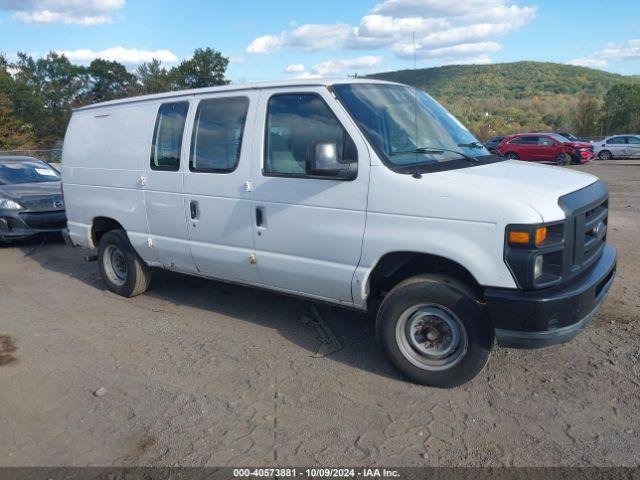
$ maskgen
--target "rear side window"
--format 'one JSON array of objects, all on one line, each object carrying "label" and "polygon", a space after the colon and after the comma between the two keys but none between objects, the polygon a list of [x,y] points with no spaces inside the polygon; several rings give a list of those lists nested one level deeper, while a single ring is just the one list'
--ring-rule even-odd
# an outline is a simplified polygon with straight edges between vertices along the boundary
[{"label": "rear side window", "polygon": [[190,170],[196,172],[228,173],[236,169],[240,157],[243,134],[249,103],[248,97],[233,97],[204,100],[198,106],[191,142]]},{"label": "rear side window", "polygon": [[[338,150],[338,157],[343,159],[349,157],[353,159],[357,158],[357,153],[345,130],[320,96],[313,94],[282,94],[272,96],[269,101],[268,106],[266,129],[264,174],[268,175],[283,176],[297,176],[302,177],[306,175],[306,161],[310,153],[317,143],[336,143]],[[345,152],[345,143],[347,147]]]},{"label": "rear side window", "polygon": [[517,137],[509,142],[510,144],[527,145],[534,145],[538,144],[538,141],[539,137],[529,136],[525,136],[521,137]]},{"label": "rear side window", "polygon": [[180,159],[182,142],[189,102],[177,102],[175,103],[165,103],[160,106],[157,117],[154,132],[150,166],[152,170],[171,171],[178,171],[180,166]]},{"label": "rear side window", "polygon": [[626,137],[628,145],[629,144],[640,144],[640,138],[636,137]]}]

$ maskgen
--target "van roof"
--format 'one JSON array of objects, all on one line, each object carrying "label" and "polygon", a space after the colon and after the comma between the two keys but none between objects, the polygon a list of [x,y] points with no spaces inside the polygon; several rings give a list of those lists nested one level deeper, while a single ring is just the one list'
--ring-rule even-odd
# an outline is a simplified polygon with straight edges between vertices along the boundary
[{"label": "van roof", "polygon": [[81,111],[93,109],[162,99],[188,96],[192,96],[200,94],[249,90],[273,88],[279,88],[309,86],[327,86],[339,84],[390,84],[401,85],[399,83],[370,79],[362,79],[349,78],[345,79],[324,79],[292,80],[256,83],[238,84],[234,84],[212,87],[168,92],[155,94],[131,97],[93,104],[75,109],[74,111]]}]

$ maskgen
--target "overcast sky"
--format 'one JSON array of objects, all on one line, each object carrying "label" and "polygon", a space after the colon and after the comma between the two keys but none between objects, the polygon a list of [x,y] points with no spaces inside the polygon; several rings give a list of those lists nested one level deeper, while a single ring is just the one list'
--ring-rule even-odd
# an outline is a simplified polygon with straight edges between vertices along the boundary
[{"label": "overcast sky", "polygon": [[640,6],[637,0],[590,1],[586,0],[373,0],[224,0],[0,0],[0,50],[12,60],[18,50],[38,57],[51,50],[63,52],[76,63],[86,63],[97,56],[122,62],[131,68],[154,57],[170,66],[191,55],[195,48],[211,46],[231,58],[229,77],[235,82],[371,73],[413,67],[414,35],[418,67],[466,63],[491,63],[522,60],[537,60],[577,64],[625,74],[640,74]]}]

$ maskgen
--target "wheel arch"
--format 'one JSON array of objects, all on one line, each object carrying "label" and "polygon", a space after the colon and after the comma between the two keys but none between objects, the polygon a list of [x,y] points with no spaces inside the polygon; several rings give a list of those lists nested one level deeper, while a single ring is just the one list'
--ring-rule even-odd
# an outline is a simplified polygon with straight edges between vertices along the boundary
[{"label": "wheel arch", "polygon": [[97,247],[103,235],[110,231],[114,230],[119,229],[125,230],[121,223],[114,219],[110,217],[104,216],[100,216],[93,218],[92,222],[91,231],[91,240],[96,248]]},{"label": "wheel arch", "polygon": [[365,290],[367,297],[367,305],[369,309],[375,309],[387,293],[397,284],[415,275],[434,273],[446,275],[462,281],[466,285],[477,295],[481,298],[483,294],[483,289],[473,274],[461,264],[448,258],[428,253],[404,250],[400,250],[387,253],[380,257],[366,277],[365,282]]}]

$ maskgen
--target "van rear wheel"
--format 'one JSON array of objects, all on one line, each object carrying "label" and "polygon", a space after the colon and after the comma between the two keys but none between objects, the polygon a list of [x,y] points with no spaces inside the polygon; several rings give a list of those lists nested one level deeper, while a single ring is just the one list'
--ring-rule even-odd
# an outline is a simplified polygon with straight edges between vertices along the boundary
[{"label": "van rear wheel", "polygon": [[132,297],[144,293],[149,287],[151,276],[149,268],[134,250],[123,230],[112,230],[103,235],[99,243],[98,261],[101,275],[109,290],[124,297]]},{"label": "van rear wheel", "polygon": [[376,331],[385,353],[396,369],[410,380],[420,384],[444,388],[459,386],[475,377],[484,367],[488,360],[494,339],[494,332],[473,291],[460,281],[444,275],[429,274],[416,276],[402,282],[392,289],[382,303],[376,321]]}]

